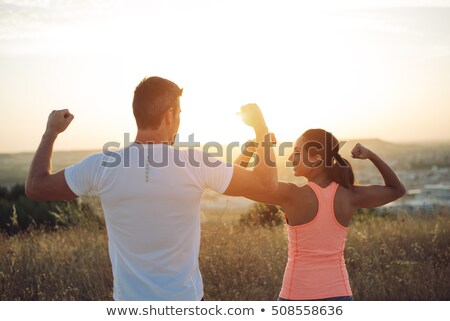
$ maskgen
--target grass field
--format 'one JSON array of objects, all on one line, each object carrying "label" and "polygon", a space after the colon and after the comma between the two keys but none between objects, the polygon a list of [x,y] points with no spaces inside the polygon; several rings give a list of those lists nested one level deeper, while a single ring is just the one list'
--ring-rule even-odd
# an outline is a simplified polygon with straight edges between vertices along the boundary
[{"label": "grass field", "polygon": [[[404,213],[382,217],[365,214],[356,217],[349,233],[346,249],[346,261],[355,300],[449,300],[449,239],[449,210],[445,209],[428,216]],[[0,300],[112,300],[112,275],[107,250],[106,229],[97,227],[74,228],[52,232],[34,231],[13,236],[0,235]],[[221,212],[202,213],[207,218],[202,225],[200,264],[205,287],[205,300],[275,300],[280,289],[287,256],[287,241],[283,227],[268,228],[240,226],[237,222],[241,211],[229,211],[221,213],[235,219],[235,223],[225,223],[217,218]]]}]

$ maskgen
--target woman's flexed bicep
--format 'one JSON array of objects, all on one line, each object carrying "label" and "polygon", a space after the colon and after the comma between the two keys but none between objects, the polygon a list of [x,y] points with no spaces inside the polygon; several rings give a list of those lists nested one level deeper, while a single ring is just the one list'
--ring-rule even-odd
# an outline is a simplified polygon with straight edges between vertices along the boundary
[{"label": "woman's flexed bicep", "polygon": [[353,207],[358,208],[372,208],[384,205],[389,203],[401,197],[405,192],[389,186],[375,185],[371,185],[369,186],[354,186],[352,190],[351,202]]},{"label": "woman's flexed bicep", "polygon": [[351,202],[354,207],[359,208],[371,208],[387,204],[399,198],[405,194],[406,190],[404,186],[398,178],[394,171],[377,155],[373,152],[360,144],[357,144],[352,151],[352,157],[356,159],[369,159],[379,171],[383,178],[385,185],[354,186],[352,190],[352,198]]}]

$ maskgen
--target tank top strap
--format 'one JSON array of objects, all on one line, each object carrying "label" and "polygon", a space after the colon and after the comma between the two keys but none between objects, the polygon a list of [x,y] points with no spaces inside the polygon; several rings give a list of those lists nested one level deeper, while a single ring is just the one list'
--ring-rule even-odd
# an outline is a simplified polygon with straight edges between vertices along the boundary
[{"label": "tank top strap", "polygon": [[320,193],[324,191],[325,191],[334,195],[339,185],[339,184],[333,181],[326,187],[324,188],[315,183],[311,181],[309,181],[305,184],[311,187],[315,192],[319,192]]},{"label": "tank top strap", "polygon": [[316,195],[317,199],[320,204],[319,205],[320,208],[325,209],[334,213],[333,207],[334,203],[334,198],[339,184],[333,181],[327,187],[323,188],[321,187],[317,184],[311,181],[310,181],[305,185],[307,185],[313,190]]},{"label": "tank top strap", "polygon": [[320,186],[319,186],[315,183],[311,181],[308,181],[305,185],[309,186],[314,192],[317,196],[318,193],[320,193]]}]

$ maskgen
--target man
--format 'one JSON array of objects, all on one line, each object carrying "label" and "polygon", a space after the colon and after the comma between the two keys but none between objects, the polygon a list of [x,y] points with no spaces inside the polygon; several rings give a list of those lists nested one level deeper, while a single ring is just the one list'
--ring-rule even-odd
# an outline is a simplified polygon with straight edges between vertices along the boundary
[{"label": "man", "polygon": [[[133,101],[133,110],[138,129],[135,143],[116,152],[94,154],[76,164],[56,173],[51,172],[51,160],[53,145],[58,135],[66,129],[74,117],[67,109],[53,111],[49,116],[46,130],[32,162],[25,186],[27,196],[36,200],[70,200],[89,192],[95,192],[99,194],[104,212],[109,241],[109,252],[114,279],[114,300],[201,300],[203,296],[203,286],[198,261],[200,237],[200,201],[204,189],[209,188],[227,195],[253,197],[277,186],[276,167],[268,164],[262,143],[255,149],[260,161],[252,170],[224,163],[198,150],[179,150],[171,147],[180,124],[180,98],[182,91],[174,82],[158,77],[150,77],[143,80],[136,88]],[[245,123],[254,128],[257,142],[262,142],[268,132],[263,116],[256,105],[246,105],[240,109]]]}]

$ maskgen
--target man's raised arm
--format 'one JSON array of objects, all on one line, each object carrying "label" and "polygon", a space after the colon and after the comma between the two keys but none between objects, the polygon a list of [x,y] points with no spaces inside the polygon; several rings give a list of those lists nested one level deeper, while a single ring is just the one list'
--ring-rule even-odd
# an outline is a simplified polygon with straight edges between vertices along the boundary
[{"label": "man's raised arm", "polygon": [[64,169],[52,175],[52,160],[53,146],[58,134],[62,133],[70,124],[74,117],[67,109],[62,110],[55,110],[49,115],[46,129],[39,146],[32,161],[25,185],[25,192],[28,198],[40,201],[59,200],[69,200],[78,197],[72,191],[67,184],[64,175]]},{"label": "man's raised arm", "polygon": [[275,157],[271,144],[270,134],[267,127],[263,116],[259,108],[256,104],[249,104],[241,107],[241,114],[243,121],[254,129],[256,137],[255,144],[255,166],[252,170],[246,169],[240,166],[234,166],[233,176],[229,185],[224,193],[225,195],[240,196],[251,198],[255,195],[270,192],[276,189],[278,184],[277,170],[275,161]]}]

